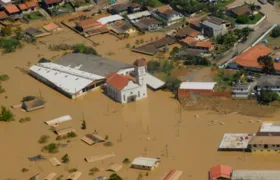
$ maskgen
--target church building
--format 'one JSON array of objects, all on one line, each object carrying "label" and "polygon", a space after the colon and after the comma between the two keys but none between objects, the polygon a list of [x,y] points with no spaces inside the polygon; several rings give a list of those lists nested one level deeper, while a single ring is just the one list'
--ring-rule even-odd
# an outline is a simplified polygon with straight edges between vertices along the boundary
[{"label": "church building", "polygon": [[122,75],[115,73],[111,73],[106,77],[107,81],[107,87],[106,85],[107,95],[116,101],[122,103],[127,103],[142,99],[147,97],[147,89],[146,78],[147,64],[146,60],[142,58],[143,59],[137,59],[134,63],[135,68],[134,69],[134,77],[132,77],[128,75]]}]

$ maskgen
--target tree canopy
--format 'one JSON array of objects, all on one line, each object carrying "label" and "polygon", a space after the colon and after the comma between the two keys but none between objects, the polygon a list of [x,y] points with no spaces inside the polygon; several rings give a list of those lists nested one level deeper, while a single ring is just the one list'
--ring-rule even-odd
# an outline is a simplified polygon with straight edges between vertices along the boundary
[{"label": "tree canopy", "polygon": [[169,76],[166,81],[166,88],[175,94],[176,94],[180,85],[181,81],[179,80],[175,77]]},{"label": "tree canopy", "polygon": [[109,177],[109,180],[122,180],[122,179],[118,174],[114,173]]},{"label": "tree canopy", "polygon": [[1,107],[0,120],[1,121],[5,121],[5,122],[13,120],[14,116],[14,115],[10,110],[3,106]]},{"label": "tree canopy", "polygon": [[258,95],[258,99],[257,99],[260,104],[268,105],[270,103],[278,99],[278,95],[277,93],[270,90],[266,90],[262,89],[259,96]]},{"label": "tree canopy", "polygon": [[272,31],[270,36],[274,38],[276,38],[280,36],[280,27],[278,26],[276,27],[275,27]]},{"label": "tree canopy", "polygon": [[240,15],[238,16],[237,17],[236,22],[240,24],[245,24],[249,22],[249,20],[250,20],[248,15]]},{"label": "tree canopy", "polygon": [[263,66],[263,72],[269,74],[273,74],[275,73],[274,62],[274,61],[271,56],[260,56],[257,61],[259,61],[257,62]]}]

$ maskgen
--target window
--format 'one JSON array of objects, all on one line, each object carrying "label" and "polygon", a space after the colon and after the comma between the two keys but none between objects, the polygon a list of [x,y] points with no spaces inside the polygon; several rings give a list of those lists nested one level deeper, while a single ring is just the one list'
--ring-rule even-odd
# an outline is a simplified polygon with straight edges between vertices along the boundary
[{"label": "window", "polygon": [[265,143],[264,148],[267,149],[268,147],[267,143],[266,145]]},{"label": "window", "polygon": [[138,91],[138,97],[140,97],[140,91]]}]

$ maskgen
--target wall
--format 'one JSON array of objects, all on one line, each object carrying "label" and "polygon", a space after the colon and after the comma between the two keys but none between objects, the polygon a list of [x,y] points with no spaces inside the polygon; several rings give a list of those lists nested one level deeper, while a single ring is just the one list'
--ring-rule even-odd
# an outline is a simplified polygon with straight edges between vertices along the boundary
[{"label": "wall", "polygon": [[189,98],[197,96],[198,97],[207,97],[211,96],[218,97],[222,96],[223,97],[230,97],[232,96],[231,92],[215,92],[212,90],[191,90],[179,89],[178,92],[178,98]]}]

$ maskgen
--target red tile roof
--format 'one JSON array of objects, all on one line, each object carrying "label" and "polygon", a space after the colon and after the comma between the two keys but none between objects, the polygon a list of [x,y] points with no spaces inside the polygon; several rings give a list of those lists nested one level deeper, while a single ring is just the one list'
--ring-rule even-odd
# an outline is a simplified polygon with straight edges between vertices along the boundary
[{"label": "red tile roof", "polygon": [[79,26],[83,28],[84,29],[92,27],[102,27],[102,24],[99,22],[98,21],[89,19],[90,20],[83,20],[76,24]]},{"label": "red tile roof", "polygon": [[134,65],[139,67],[143,66],[147,66],[147,62],[146,59],[142,58],[137,59],[134,63]]},{"label": "red tile roof", "polygon": [[60,3],[62,1],[60,0],[45,0],[45,3],[49,5],[51,4]]},{"label": "red tile roof", "polygon": [[38,4],[36,0],[32,0],[31,1],[27,1],[26,0],[25,5],[29,8],[37,7],[38,5]]},{"label": "red tile roof", "polygon": [[8,17],[8,16],[4,11],[0,11],[0,19],[4,19]]},{"label": "red tile roof", "polygon": [[118,90],[122,90],[124,87],[128,85],[129,81],[131,81],[131,79],[129,77],[117,74],[118,73],[110,73],[110,74],[106,76],[107,82],[107,84],[111,85],[113,87]]},{"label": "red tile roof", "polygon": [[[255,46],[242,53],[241,55],[236,58],[232,61],[242,66],[247,67],[262,68],[262,65],[259,64],[257,60],[260,56],[264,56],[269,54],[273,51],[271,49],[267,47],[263,44],[259,44]],[[279,69],[280,71],[280,65],[277,63],[274,64],[275,69]]]},{"label": "red tile roof", "polygon": [[16,5],[10,4],[5,6],[4,5],[5,10],[9,13],[11,14],[12,13],[16,13],[20,11],[17,7]]},{"label": "red tile roof", "polygon": [[24,4],[19,4],[17,5],[20,10],[25,10],[29,8]]},{"label": "red tile roof", "polygon": [[43,27],[43,29],[47,30],[48,31],[53,31],[58,28],[60,27],[56,24],[52,22],[48,24]]},{"label": "red tile roof", "polygon": [[199,41],[192,37],[188,37],[180,41],[190,46],[197,47],[211,48],[211,47],[213,43],[209,41]]},{"label": "red tile roof", "polygon": [[231,178],[232,168],[226,165],[225,165],[219,164],[221,165],[218,165],[214,167],[213,166],[210,170],[210,180],[214,180],[220,178],[226,178],[230,179]]}]

